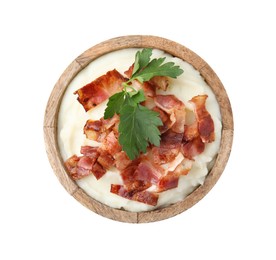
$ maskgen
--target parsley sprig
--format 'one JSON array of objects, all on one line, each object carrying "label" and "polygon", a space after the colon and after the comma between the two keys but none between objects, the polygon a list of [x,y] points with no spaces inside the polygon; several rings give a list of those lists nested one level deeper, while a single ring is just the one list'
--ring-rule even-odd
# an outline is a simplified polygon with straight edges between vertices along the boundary
[{"label": "parsley sprig", "polygon": [[162,126],[162,122],[157,112],[153,111],[142,105],[140,103],[146,100],[145,95],[143,90],[136,90],[131,86],[132,81],[137,80],[142,83],[149,80],[155,76],[166,76],[175,78],[183,73],[183,71],[179,66],[175,66],[173,62],[164,63],[165,59],[166,58],[150,59],[152,53],[152,49],[146,48],[136,53],[132,75],[128,81],[123,83],[123,90],[115,94],[110,97],[105,110],[104,117],[105,119],[112,118],[116,112],[116,114],[120,115],[119,132],[119,143],[130,159],[132,160],[139,156],[141,152],[145,153],[149,144],[152,144],[156,146],[160,146],[160,133],[158,126]]}]

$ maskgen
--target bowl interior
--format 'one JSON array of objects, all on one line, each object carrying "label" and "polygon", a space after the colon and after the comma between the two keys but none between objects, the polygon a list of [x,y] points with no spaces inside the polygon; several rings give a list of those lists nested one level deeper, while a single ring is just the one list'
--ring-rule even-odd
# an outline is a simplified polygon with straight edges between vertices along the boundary
[{"label": "bowl interior", "polygon": [[[215,184],[221,175],[224,169],[230,155],[233,138],[233,119],[231,107],[227,94],[221,82],[216,74],[206,62],[196,54],[184,46],[170,40],[154,36],[149,36],[136,35],[132,36],[125,36],[111,39],[101,43],[89,49],[76,58],[67,68],[63,73],[56,84],[49,98],[45,113],[44,124],[44,135],[47,154],[52,167],[59,180],[66,190],[70,194],[81,203],[93,211],[105,217],[119,221],[135,223],[149,222],[162,220],[178,214],[190,208],[207,194]],[[89,196],[69,177],[64,168],[63,161],[60,154],[57,139],[57,123],[60,104],[64,93],[68,85],[76,75],[92,61],[107,53],[126,48],[153,48],[162,50],[191,64],[201,75],[213,91],[219,104],[222,120],[222,133],[220,147],[214,165],[208,174],[203,185],[200,186],[182,201],[176,203],[164,208],[146,212],[130,212],[123,210],[112,208],[97,201]]]}]

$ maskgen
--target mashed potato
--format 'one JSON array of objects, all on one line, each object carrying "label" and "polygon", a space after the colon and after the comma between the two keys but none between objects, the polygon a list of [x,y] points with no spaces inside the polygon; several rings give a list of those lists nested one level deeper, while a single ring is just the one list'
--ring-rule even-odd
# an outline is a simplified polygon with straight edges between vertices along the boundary
[{"label": "mashed potato", "polygon": [[[206,144],[204,152],[196,157],[191,170],[188,175],[180,177],[178,187],[167,191],[161,192],[156,206],[152,206],[142,203],[126,199],[110,192],[110,188],[111,184],[123,184],[121,177],[116,168],[109,170],[101,179],[97,180],[94,175],[90,175],[76,182],[86,193],[95,199],[113,208],[123,208],[129,211],[136,212],[152,210],[156,208],[164,207],[184,199],[188,195],[196,188],[204,182],[212,163],[216,157],[219,148],[221,136],[221,117],[218,103],[212,91],[198,72],[189,64],[177,58],[175,58],[159,50],[153,50],[153,57],[166,57],[166,61],[172,61],[183,69],[184,73],[176,79],[170,79],[170,84],[167,92],[157,91],[160,93],[173,94],[185,104],[187,111],[187,116],[186,121],[189,122],[189,110],[192,111],[192,106],[187,102],[194,96],[203,94],[207,94],[208,98],[206,102],[206,107],[213,119],[215,128],[215,141],[211,143]],[[74,154],[80,156],[80,147],[83,145],[93,145],[96,143],[87,139],[83,133],[83,127],[88,119],[98,120],[103,116],[107,101],[101,104],[86,113],[80,103],[76,100],[76,96],[73,92],[110,70],[116,69],[123,74],[134,61],[135,54],[138,50],[133,48],[112,52],[101,57],[92,62],[75,77],[69,85],[65,93],[61,103],[58,121],[58,141],[61,154],[64,161]]]}]

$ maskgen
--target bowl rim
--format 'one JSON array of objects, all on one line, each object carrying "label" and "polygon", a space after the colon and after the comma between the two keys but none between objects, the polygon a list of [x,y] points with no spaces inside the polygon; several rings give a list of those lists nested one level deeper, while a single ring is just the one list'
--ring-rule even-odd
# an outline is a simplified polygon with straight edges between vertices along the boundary
[{"label": "bowl rim", "polygon": [[[123,222],[136,223],[143,223],[163,220],[174,216],[190,208],[198,202],[209,192],[219,179],[226,165],[230,155],[233,139],[234,128],[232,111],[229,99],[225,89],[217,75],[207,63],[198,55],[186,47],[176,42],[162,37],[149,35],[128,35],[114,38],[104,41],[90,48],[77,57],[65,70],[60,77],[54,87],[49,97],[45,112],[43,124],[45,145],[48,158],[54,172],[66,191],[82,204],[94,212],[107,218]],[[59,150],[57,138],[57,124],[60,105],[66,89],[75,76],[90,63],[101,56],[108,53],[127,48],[152,48],[162,50],[191,64],[201,75],[213,91],[219,104],[222,122],[222,130],[221,141],[217,157],[203,184],[197,188],[183,200],[166,207],[151,211],[141,212],[131,212],[121,209],[112,208],[94,199],[88,195],[70,178],[65,169]]]}]

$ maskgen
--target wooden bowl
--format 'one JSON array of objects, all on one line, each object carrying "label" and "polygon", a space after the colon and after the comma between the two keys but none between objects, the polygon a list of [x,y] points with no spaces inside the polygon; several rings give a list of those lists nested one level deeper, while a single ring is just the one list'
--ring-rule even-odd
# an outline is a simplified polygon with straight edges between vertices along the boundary
[{"label": "wooden bowl", "polygon": [[[105,217],[118,221],[136,223],[150,222],[162,220],[178,214],[186,210],[191,207],[205,196],[215,184],[221,175],[224,169],[230,155],[233,137],[233,119],[231,107],[227,94],[221,82],[215,73],[207,63],[196,54],[187,48],[177,43],[170,40],[154,36],[149,36],[135,35],[133,36],[125,36],[111,39],[101,43],[87,50],[73,61],[63,73],[56,84],[49,98],[45,113],[44,126],[44,134],[46,149],[50,163],[57,177],[66,190],[70,194],[81,203],[91,210]],[[107,53],[117,50],[136,47],[139,48],[153,48],[160,49],[189,63],[199,72],[213,91],[219,104],[222,118],[222,133],[220,147],[214,165],[208,174],[203,185],[200,186],[182,201],[176,203],[164,208],[151,211],[135,213],[109,207],[97,201],[86,194],[67,174],[61,157],[57,140],[57,123],[60,104],[64,93],[68,85],[77,74],[90,63],[94,60]]]}]

